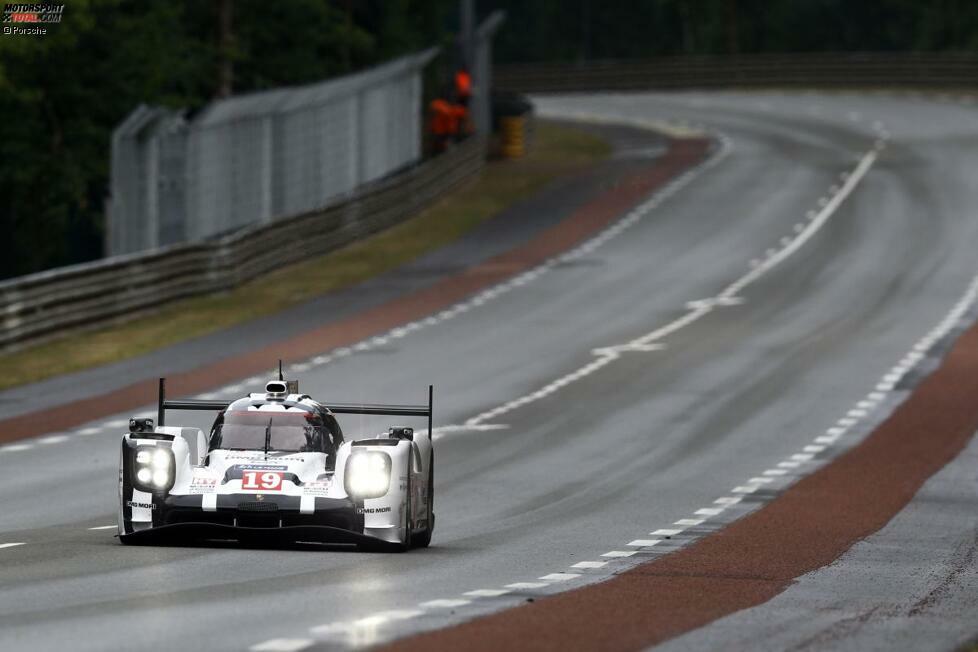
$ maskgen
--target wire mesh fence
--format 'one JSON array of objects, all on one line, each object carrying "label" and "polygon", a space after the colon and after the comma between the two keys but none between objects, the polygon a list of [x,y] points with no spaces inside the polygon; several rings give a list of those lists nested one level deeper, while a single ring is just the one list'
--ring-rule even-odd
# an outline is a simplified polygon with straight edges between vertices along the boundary
[{"label": "wire mesh fence", "polygon": [[416,163],[421,157],[422,102],[421,71],[437,52],[433,49],[399,59],[358,74],[306,86],[258,92],[213,102],[190,120],[184,112],[140,105],[113,133],[111,193],[108,205],[106,255],[113,256],[189,241],[199,241],[252,225],[314,210],[354,192],[358,188]]}]

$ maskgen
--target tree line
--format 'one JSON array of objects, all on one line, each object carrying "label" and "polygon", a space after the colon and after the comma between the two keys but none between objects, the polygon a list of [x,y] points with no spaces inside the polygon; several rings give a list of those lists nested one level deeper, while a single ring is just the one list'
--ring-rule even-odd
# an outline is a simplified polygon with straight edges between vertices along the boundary
[{"label": "tree line", "polygon": [[[232,62],[234,93],[312,82],[353,71],[441,42],[455,3],[421,0],[223,0],[67,0],[61,24],[49,25],[45,36],[0,35],[0,230],[0,279],[102,257],[104,238],[104,204],[108,190],[110,132],[140,103],[198,109],[222,93],[222,69],[226,60]],[[231,9],[232,39],[220,39],[221,12]]]},{"label": "tree line", "polygon": [[[459,0],[67,0],[61,24],[49,25],[47,36],[0,36],[0,229],[0,279],[96,258],[103,254],[104,202],[108,190],[109,140],[112,129],[139,103],[198,109],[217,96],[309,82],[359,69],[405,53],[440,43],[450,52],[458,22]],[[708,54],[829,50],[972,50],[978,47],[978,2],[968,0],[477,0],[477,15],[484,16],[494,9],[506,9],[509,19],[496,36],[496,62],[637,58],[676,54]]]}]

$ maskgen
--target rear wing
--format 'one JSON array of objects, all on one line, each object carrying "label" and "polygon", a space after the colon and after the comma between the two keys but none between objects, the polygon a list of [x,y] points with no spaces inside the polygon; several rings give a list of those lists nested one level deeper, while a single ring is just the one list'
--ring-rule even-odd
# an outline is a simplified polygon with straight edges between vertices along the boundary
[{"label": "rear wing", "polygon": [[[433,385],[429,385],[427,405],[344,404],[338,403],[323,404],[332,412],[338,414],[355,414],[427,417],[429,437],[432,433],[433,421]],[[219,411],[227,409],[232,402],[231,400],[170,399],[166,399],[166,378],[159,378],[157,426],[165,426],[165,410],[192,410]]]}]

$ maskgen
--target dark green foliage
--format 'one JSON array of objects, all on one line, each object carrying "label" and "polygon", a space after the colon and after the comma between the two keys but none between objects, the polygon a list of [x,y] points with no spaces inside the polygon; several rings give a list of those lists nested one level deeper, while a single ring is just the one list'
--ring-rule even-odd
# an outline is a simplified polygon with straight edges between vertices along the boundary
[{"label": "dark green foliage", "polygon": [[[102,251],[104,198],[108,190],[109,138],[112,129],[139,103],[199,109],[216,93],[219,61],[216,0],[66,0],[63,24],[50,26],[46,37],[0,36],[0,226],[5,236],[0,243],[0,278],[100,257]],[[510,15],[496,41],[497,62],[631,58],[688,53],[695,54],[828,50],[966,50],[978,47],[978,1],[962,0],[477,0],[478,14],[483,17],[498,7]],[[457,24],[458,0],[233,0],[234,41],[231,47],[235,93],[305,83],[366,67],[389,58],[437,44],[448,51],[426,74],[426,88],[433,91],[444,84],[456,60],[451,35]]]},{"label": "dark green foliage", "polygon": [[[0,242],[0,278],[101,257],[103,245],[103,207],[108,188],[110,131],[140,103],[197,109],[210,101],[216,91],[218,62],[216,3],[211,0],[67,0],[62,24],[50,26],[44,37],[0,35],[0,227],[5,236]],[[434,43],[448,30],[452,3],[418,0],[235,0],[233,7],[235,38],[233,49],[235,93],[305,83],[356,70]]]},{"label": "dark green foliage", "polygon": [[958,50],[978,49],[978,2],[971,0],[520,0],[483,0],[479,5],[481,15],[495,8],[507,10],[510,20],[497,39],[497,62],[567,61],[650,57],[659,55],[818,51]]}]

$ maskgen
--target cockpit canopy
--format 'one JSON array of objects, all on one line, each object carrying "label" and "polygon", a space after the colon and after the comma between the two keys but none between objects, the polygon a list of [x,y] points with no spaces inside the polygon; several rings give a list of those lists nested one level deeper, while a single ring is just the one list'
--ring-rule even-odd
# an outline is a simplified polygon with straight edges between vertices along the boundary
[{"label": "cockpit canopy", "polygon": [[210,441],[210,449],[255,450],[265,450],[283,452],[321,452],[331,454],[335,449],[333,437],[320,415],[314,412],[299,411],[234,410],[229,408],[215,424]]}]

